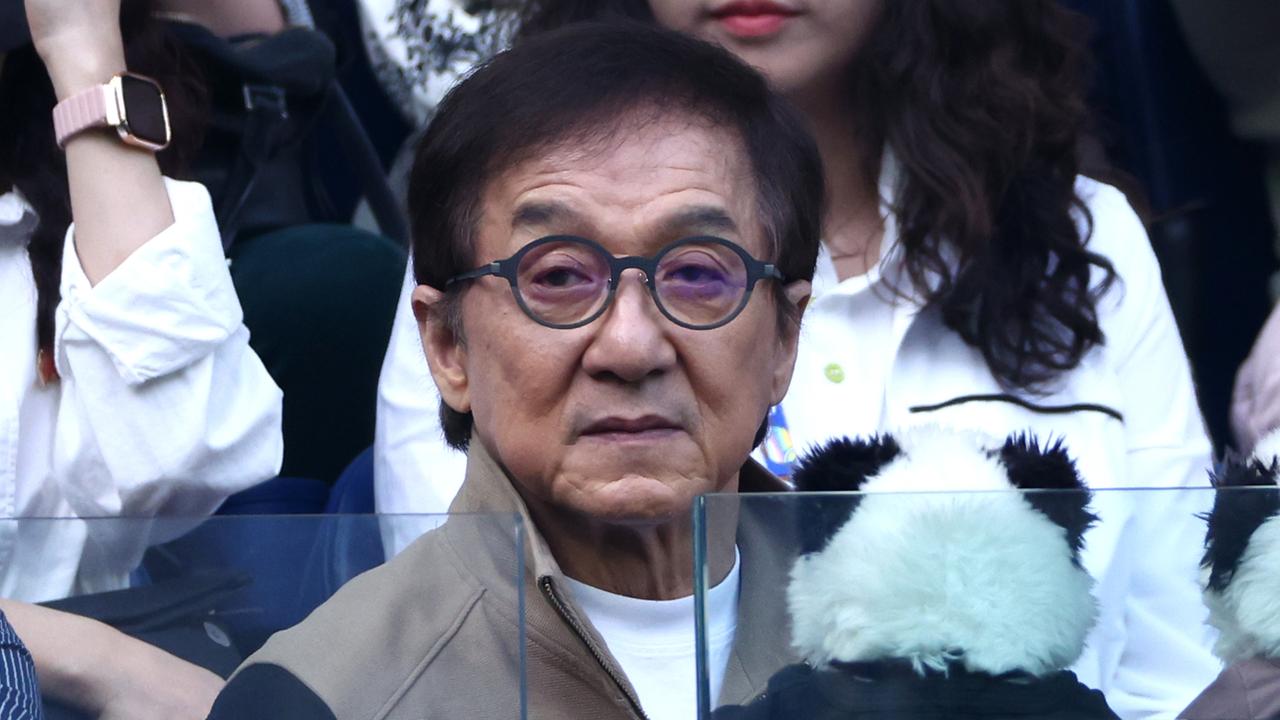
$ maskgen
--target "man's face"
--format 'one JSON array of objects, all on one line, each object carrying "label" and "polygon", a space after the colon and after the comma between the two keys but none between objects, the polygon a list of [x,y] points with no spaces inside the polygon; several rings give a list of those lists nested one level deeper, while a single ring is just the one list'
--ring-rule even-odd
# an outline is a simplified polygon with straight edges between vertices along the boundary
[{"label": "man's face", "polygon": [[[760,283],[744,311],[727,325],[713,330],[685,330],[661,315],[637,270],[625,271],[612,304],[600,319],[571,330],[544,328],[521,311],[506,280],[491,276],[472,281],[462,296],[463,342],[426,325],[423,333],[435,378],[448,405],[474,414],[474,441],[482,442],[507,470],[527,501],[552,505],[610,523],[657,524],[686,513],[697,493],[736,490],[737,475],[769,406],[783,398],[795,360],[796,324],[779,324],[770,281]],[[569,146],[542,152],[493,178],[484,192],[477,230],[476,266],[507,257],[536,238],[565,233],[594,239],[615,255],[650,256],[673,240],[700,234],[718,235],[741,245],[756,258],[771,259],[760,222],[753,174],[739,138],[703,122],[676,117],[621,129],[616,140],[591,148]],[[795,300],[807,297],[808,282],[788,288]]]}]

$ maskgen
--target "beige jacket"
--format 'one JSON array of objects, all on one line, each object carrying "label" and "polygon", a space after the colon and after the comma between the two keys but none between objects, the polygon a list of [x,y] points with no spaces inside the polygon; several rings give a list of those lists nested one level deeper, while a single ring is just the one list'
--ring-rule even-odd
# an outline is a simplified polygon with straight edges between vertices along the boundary
[{"label": "beige jacket", "polygon": [[[566,594],[563,574],[505,473],[478,442],[469,453],[467,477],[450,513],[510,513],[505,521],[474,517],[453,519],[420,539],[393,560],[351,581],[299,625],[274,636],[236,672],[238,677],[253,665],[274,664],[305,686],[340,720],[510,719],[520,717],[520,650],[525,654],[529,719],[604,720],[644,718],[636,693],[596,630]],[[775,585],[795,552],[766,535],[760,522],[779,523],[782,513],[758,519],[744,507],[738,535],[741,564],[739,627],[720,700],[743,703],[763,691],[771,674],[796,659],[789,652],[789,628],[781,588]],[[742,492],[785,491],[786,485],[749,460],[739,476]],[[521,586],[517,586],[512,526],[520,523],[525,563]],[[520,589],[523,593],[526,641],[519,643]],[[226,692],[241,691],[234,676]]]}]

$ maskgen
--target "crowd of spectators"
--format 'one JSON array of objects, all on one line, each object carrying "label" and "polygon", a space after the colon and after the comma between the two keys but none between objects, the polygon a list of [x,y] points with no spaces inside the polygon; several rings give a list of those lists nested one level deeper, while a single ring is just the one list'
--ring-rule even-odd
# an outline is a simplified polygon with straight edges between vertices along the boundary
[{"label": "crowd of spectators", "polygon": [[[42,717],[42,699],[102,718],[508,717],[513,685],[531,718],[694,718],[699,676],[706,675],[712,704],[750,705],[789,660],[781,591],[760,588],[792,549],[764,532],[719,532],[708,539],[705,617],[694,618],[694,498],[707,493],[787,493],[808,452],[837,441],[936,426],[1005,440],[1026,434],[1069,456],[1080,481],[1096,494],[1071,559],[1094,582],[1095,620],[1067,665],[1110,717],[1209,717],[1227,707],[1280,715],[1280,648],[1258,643],[1259,664],[1231,665],[1205,602],[1231,596],[1228,570],[1206,584],[1199,574],[1210,516],[1220,550],[1229,516],[1202,487],[1280,481],[1280,311],[1271,313],[1234,375],[1229,417],[1205,424],[1204,367],[1183,345],[1188,323],[1166,291],[1168,250],[1149,238],[1142,176],[1116,168],[1095,87],[1109,67],[1089,59],[1091,23],[1060,0],[996,3],[962,0],[604,0],[281,2],[274,0],[0,0],[0,334],[4,338],[0,454],[0,719]],[[233,676],[90,617],[40,604],[71,596],[110,598],[145,583],[148,554],[263,488],[305,488],[323,495],[364,458],[372,511],[386,516],[505,512],[521,525],[522,585],[500,570],[508,552],[463,523],[391,523],[384,528],[385,564],[346,585],[304,622],[253,648]],[[1223,114],[1264,159],[1232,180],[1257,191],[1264,245],[1276,243],[1279,75],[1239,80],[1274,59],[1280,17],[1265,1],[1231,25],[1189,0],[1176,4],[1182,35],[1222,94]],[[1209,567],[1253,568],[1274,498],[1263,492],[1250,510],[1257,544]],[[696,620],[720,629],[700,662]],[[976,672],[958,652],[934,671]],[[173,519],[122,528],[93,518]],[[1201,237],[1200,253],[1240,238]]]}]

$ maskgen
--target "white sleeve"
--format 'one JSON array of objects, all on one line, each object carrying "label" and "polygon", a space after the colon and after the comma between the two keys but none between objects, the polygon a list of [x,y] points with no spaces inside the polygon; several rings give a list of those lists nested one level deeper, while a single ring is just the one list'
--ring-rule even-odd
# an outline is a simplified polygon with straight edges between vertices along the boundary
[{"label": "white sleeve", "polygon": [[[379,514],[446,513],[465,476],[466,454],[448,446],[445,442],[439,416],[440,397],[429,370],[411,306],[411,295],[414,285],[410,260],[395,316],[390,340],[379,379],[374,450],[375,502]],[[388,525],[389,531],[384,534],[389,555],[400,551],[431,525],[398,520]]]},{"label": "white sleeve", "polygon": [[81,517],[120,516],[200,516],[210,514],[229,495],[277,474],[282,458],[281,393],[248,344],[248,333],[226,264],[208,192],[199,184],[165,181],[176,222],[135,251],[95,287],[89,283],[79,263],[73,240],[75,227],[68,228],[61,285],[62,299],[56,314],[55,358],[62,385],[54,437],[53,472],[75,514]]},{"label": "white sleeve", "polygon": [[1203,551],[1205,524],[1196,515],[1211,508],[1208,473],[1213,451],[1197,402],[1189,363],[1163,286],[1159,265],[1140,221],[1119,191],[1100,185],[1091,204],[1096,228],[1089,248],[1110,257],[1119,279],[1099,308],[1110,358],[1123,391],[1129,486],[1169,488],[1160,492],[1132,493],[1133,511],[1117,551],[1131,555],[1132,573],[1126,599],[1124,649],[1106,692],[1108,702],[1121,717],[1176,717],[1222,669],[1210,650],[1213,637],[1201,599],[1198,564]]}]

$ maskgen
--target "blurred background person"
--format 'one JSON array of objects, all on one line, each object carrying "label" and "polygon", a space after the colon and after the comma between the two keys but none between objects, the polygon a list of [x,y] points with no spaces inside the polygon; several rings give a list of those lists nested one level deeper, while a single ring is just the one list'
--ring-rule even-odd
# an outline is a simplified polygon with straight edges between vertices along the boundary
[{"label": "blurred background person", "polygon": [[1243,453],[1250,453],[1262,437],[1275,430],[1280,429],[1280,309],[1273,311],[1257,340],[1249,356],[1237,375],[1232,407],[1232,426],[1237,448]]},{"label": "blurred background person", "polygon": [[[376,121],[394,113],[378,111],[348,67],[361,48],[343,35],[342,3],[277,2],[273,0],[134,0],[153,26],[184,59],[183,80],[200,88],[208,99],[199,142],[194,146],[189,172],[210,191],[232,277],[243,306],[253,348],[284,393],[283,426],[285,449],[281,473],[300,487],[313,480],[315,503],[289,502],[282,508],[300,512],[320,512],[328,488],[352,459],[373,441],[376,378],[390,331],[396,294],[405,260],[403,221],[385,189],[385,172],[375,147],[380,135],[396,135]],[[350,222],[357,196],[389,199],[376,206],[371,231],[354,228]]]},{"label": "blurred background person", "polygon": [[[1268,203],[1272,220],[1273,250],[1280,255],[1280,164],[1280,41],[1280,4],[1266,0],[1242,0],[1232,4],[1227,12],[1221,4],[1198,0],[1176,0],[1172,3],[1180,26],[1199,65],[1225,102],[1233,132],[1260,149],[1264,162]],[[1237,449],[1247,455],[1263,435],[1280,426],[1280,311],[1273,311],[1236,377],[1231,408],[1231,428]],[[1270,301],[1280,298],[1280,272],[1271,276]]]},{"label": "blurred background person", "polygon": [[[1233,131],[1241,138],[1258,143],[1265,157],[1265,175],[1273,231],[1280,228],[1280,43],[1276,42],[1280,27],[1280,4],[1266,0],[1236,0],[1225,13],[1222,5],[1208,0],[1174,0],[1171,4],[1192,52],[1209,79],[1225,101]],[[1280,298],[1280,272],[1272,276],[1271,299]],[[1280,232],[1274,235],[1274,250],[1280,254]]]},{"label": "blurred background person", "polygon": [[[249,346],[240,306],[224,261],[208,193],[201,186],[164,179],[154,151],[170,134],[162,95],[145,81],[134,82],[124,103],[136,119],[128,137],[99,118],[71,114],[55,132],[54,103],[78,97],[91,108],[102,86],[127,69],[119,0],[80,2],[33,0],[27,4],[32,48],[7,54],[0,72],[0,220],[0,285],[8,310],[0,318],[6,368],[2,444],[9,462],[0,467],[0,498],[7,517],[55,518],[210,514],[231,494],[272,476],[281,465],[280,392]],[[91,540],[86,523],[6,523],[0,526],[0,597],[37,600],[119,587],[139,559],[147,538],[121,533]],[[184,84],[169,75],[162,80],[172,89],[175,147],[166,154],[166,164],[177,163],[188,146]]]}]

